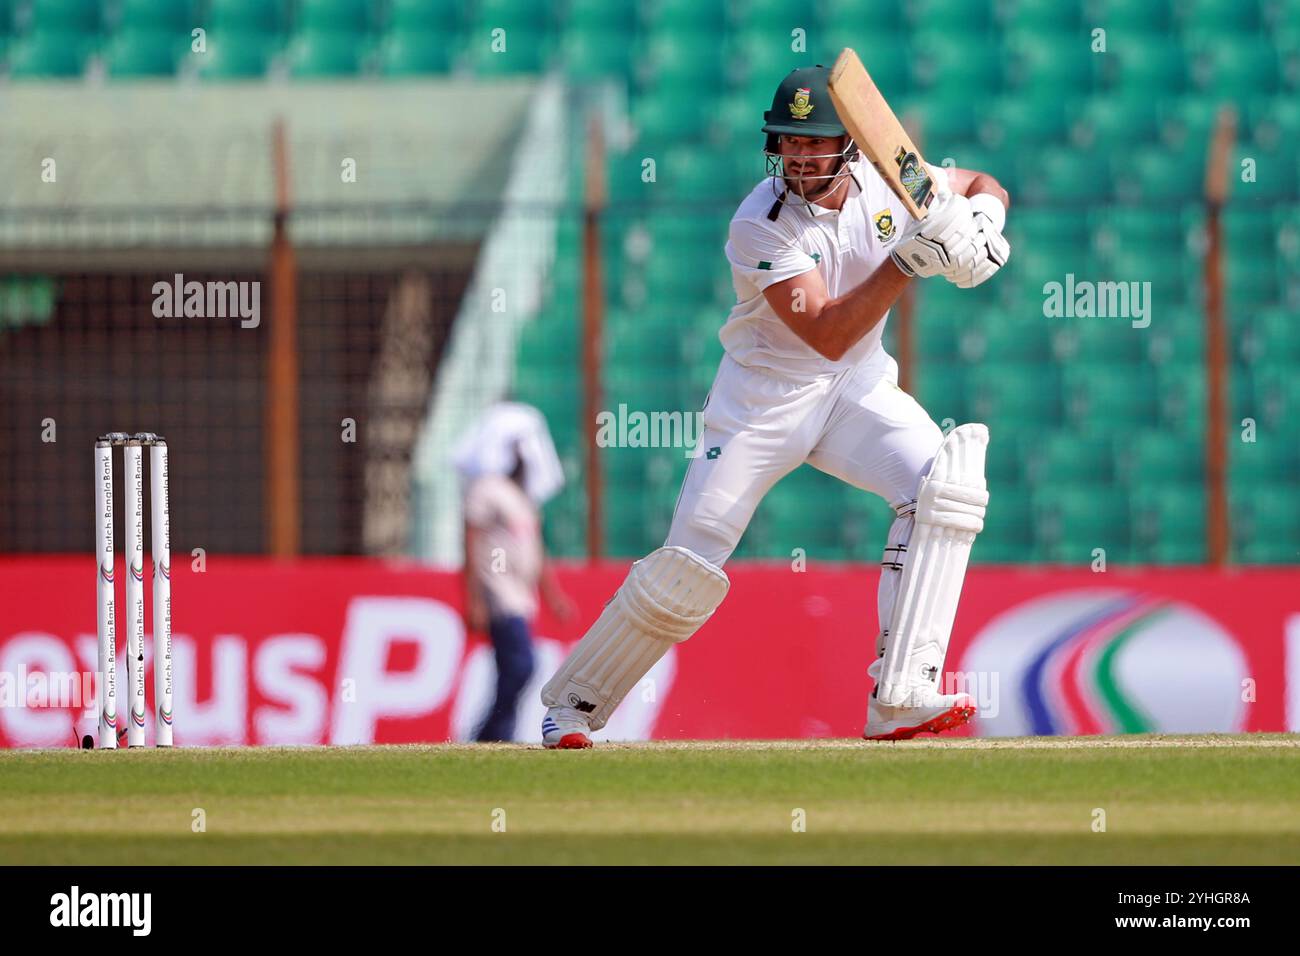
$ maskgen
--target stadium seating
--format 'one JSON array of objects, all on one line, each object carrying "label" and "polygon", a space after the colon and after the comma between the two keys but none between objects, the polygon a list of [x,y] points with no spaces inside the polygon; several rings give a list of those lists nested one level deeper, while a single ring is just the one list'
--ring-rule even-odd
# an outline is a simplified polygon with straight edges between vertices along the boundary
[{"label": "stadium seating", "polygon": [[[265,76],[280,64],[294,80],[437,75],[518,76],[559,69],[581,89],[611,81],[627,105],[628,137],[611,136],[605,228],[605,401],[681,410],[699,408],[712,380],[731,291],[722,251],[734,203],[763,177],[761,117],[783,72],[794,65],[828,61],[842,44],[854,46],[931,155],[992,172],[1012,189],[1012,265],[994,282],[970,292],[927,281],[916,291],[914,392],[936,421],[987,420],[992,430],[990,519],[973,560],[1089,562],[1093,547],[1106,547],[1109,561],[1195,562],[1205,559],[1204,174],[1208,141],[1224,105],[1236,107],[1240,133],[1230,169],[1253,168],[1253,178],[1235,175],[1223,222],[1231,358],[1229,474],[1236,560],[1294,561],[1300,486],[1293,424],[1300,415],[1300,191],[1300,4],[1293,0],[917,0],[906,5],[888,0],[563,0],[0,0],[0,74],[12,80],[79,78],[100,64],[111,79],[195,73],[205,82]],[[515,392],[547,412],[572,481],[546,515],[547,542],[560,554],[579,554],[586,545],[579,372],[580,229],[566,220],[543,306],[518,343]],[[807,468],[774,488],[737,554],[786,557],[796,544],[816,556],[877,559],[890,509]],[[607,514],[608,551],[635,556],[661,541],[686,461],[671,450],[619,449],[607,468],[641,504]],[[1069,319],[1044,316],[1044,285],[1069,275],[1094,282],[1150,281],[1151,324],[1137,329],[1125,318]],[[0,298],[2,320],[29,313],[26,291]],[[208,29],[208,53],[188,55],[189,30]],[[1170,483],[1169,494],[1152,495],[1141,477],[1155,473]],[[1254,443],[1235,440],[1243,417],[1257,423]],[[1095,51],[1095,28],[1105,30],[1105,53]],[[505,52],[491,46],[497,29],[505,30]]]}]

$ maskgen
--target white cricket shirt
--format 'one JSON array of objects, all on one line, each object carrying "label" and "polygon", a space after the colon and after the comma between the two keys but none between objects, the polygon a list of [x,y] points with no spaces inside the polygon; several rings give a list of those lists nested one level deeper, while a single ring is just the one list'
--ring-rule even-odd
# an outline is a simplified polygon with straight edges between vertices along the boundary
[{"label": "white cricket shirt", "polygon": [[762,292],[770,285],[814,269],[820,270],[830,297],[840,297],[865,280],[884,262],[899,237],[914,220],[869,163],[859,160],[851,165],[852,177],[846,188],[850,191],[842,210],[831,210],[799,200],[778,202],[784,184],[770,177],[758,184],[741,204],[731,222],[725,252],[730,263],[737,301],[719,335],[726,352],[742,366],[767,368],[784,377],[800,379],[832,374],[865,362],[879,349],[887,315],[837,362],[826,359],[801,340],[773,311]]}]

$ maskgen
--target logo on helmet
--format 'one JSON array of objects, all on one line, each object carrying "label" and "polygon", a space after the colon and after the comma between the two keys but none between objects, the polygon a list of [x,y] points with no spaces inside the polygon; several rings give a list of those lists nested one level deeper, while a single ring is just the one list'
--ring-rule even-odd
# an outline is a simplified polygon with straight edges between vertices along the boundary
[{"label": "logo on helmet", "polygon": [[793,102],[789,104],[789,108],[791,116],[796,119],[807,119],[815,107],[810,102],[811,89],[807,88],[798,88],[795,93]]}]

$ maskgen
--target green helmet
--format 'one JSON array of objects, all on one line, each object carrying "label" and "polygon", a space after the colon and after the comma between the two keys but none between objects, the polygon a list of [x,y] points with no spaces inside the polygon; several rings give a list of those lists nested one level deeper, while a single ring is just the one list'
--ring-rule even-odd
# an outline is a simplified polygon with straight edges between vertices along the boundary
[{"label": "green helmet", "polygon": [[829,69],[821,65],[794,69],[782,81],[776,92],[771,109],[764,113],[765,124],[761,131],[768,134],[767,150],[775,149],[775,136],[782,134],[804,136],[839,137],[847,133],[836,112],[828,91]]}]

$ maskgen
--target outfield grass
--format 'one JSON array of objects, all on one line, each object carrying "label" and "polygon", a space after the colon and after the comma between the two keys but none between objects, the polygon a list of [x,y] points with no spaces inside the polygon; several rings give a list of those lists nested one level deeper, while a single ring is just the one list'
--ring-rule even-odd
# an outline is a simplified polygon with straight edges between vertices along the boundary
[{"label": "outfield grass", "polygon": [[[592,751],[559,752],[509,745],[0,752],[0,858],[8,863],[68,864],[325,863],[617,863],[954,864],[958,863],[1207,864],[1300,864],[1300,737],[1293,735],[956,740],[871,744],[856,740],[605,744]],[[1105,810],[1105,832],[1094,832],[1094,809]],[[204,813],[206,832],[192,832],[196,809]],[[805,833],[792,828],[799,810],[807,821]]]}]

